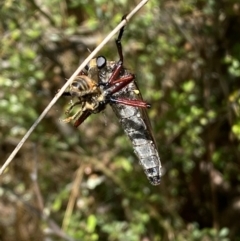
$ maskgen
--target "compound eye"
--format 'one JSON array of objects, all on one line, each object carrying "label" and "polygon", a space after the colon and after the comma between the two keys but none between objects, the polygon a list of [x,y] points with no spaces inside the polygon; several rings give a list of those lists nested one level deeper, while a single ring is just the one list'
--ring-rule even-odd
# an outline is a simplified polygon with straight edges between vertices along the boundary
[{"label": "compound eye", "polygon": [[107,62],[105,57],[103,56],[98,56],[96,60],[96,62],[98,69],[100,69],[106,66],[106,62]]}]

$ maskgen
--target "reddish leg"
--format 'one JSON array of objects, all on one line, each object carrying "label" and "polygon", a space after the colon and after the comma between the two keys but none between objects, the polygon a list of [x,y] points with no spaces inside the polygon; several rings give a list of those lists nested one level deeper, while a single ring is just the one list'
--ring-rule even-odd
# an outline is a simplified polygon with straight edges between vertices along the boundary
[{"label": "reddish leg", "polygon": [[[109,93],[107,94],[113,94],[117,92],[125,87],[131,82],[133,81],[135,77],[133,74],[129,74],[129,75],[122,77],[119,79],[115,80],[110,84],[114,86],[112,86]],[[123,104],[136,107],[146,108],[150,108],[150,104],[147,103],[141,100],[134,100],[122,98],[117,98],[111,97],[110,100],[111,102]]]},{"label": "reddish leg", "polygon": [[82,115],[75,121],[74,126],[75,128],[76,126],[76,128],[84,122],[91,114],[89,111],[84,111]]},{"label": "reddish leg", "polygon": [[[114,85],[110,88],[110,92],[108,94],[112,95],[125,87],[131,82],[133,81],[135,77],[133,74],[129,74],[129,75],[123,77],[112,82],[111,85]],[[141,100],[135,100],[122,98],[118,98],[110,97],[110,102],[114,103],[118,103],[127,105],[135,107],[148,108],[150,108],[150,104],[147,103]]]},{"label": "reddish leg", "polygon": [[119,77],[120,73],[121,69],[122,71],[123,66],[123,62],[120,60],[119,60],[115,67],[111,76],[109,79],[108,84],[111,85],[113,84],[115,80]]},{"label": "reddish leg", "polygon": [[145,108],[149,108],[151,107],[150,104],[147,103],[143,101],[139,100],[135,100],[120,98],[110,98],[110,101],[113,103],[117,103],[131,106],[136,107]]},{"label": "reddish leg", "polygon": [[[123,59],[122,46],[121,41],[124,30],[124,28],[123,26],[120,30],[119,34],[116,40],[115,41],[117,47],[119,58],[119,60],[116,65],[113,71],[112,75],[109,79],[109,82],[107,83],[111,84],[118,78],[123,67]],[[124,15],[122,19],[126,18],[125,17]]]},{"label": "reddish leg", "polygon": [[[112,74],[108,82],[109,85],[112,86],[109,94],[113,94],[119,91],[125,87],[131,82],[134,80],[135,76],[132,74],[127,75],[120,78],[119,77],[120,73],[123,68],[123,57],[121,40],[124,30],[124,26],[120,31],[117,39],[116,40],[116,44],[119,56],[119,60],[115,66]],[[122,98],[115,98],[111,97],[110,100],[113,103],[117,103],[131,106],[135,107],[146,108],[150,108],[150,104],[147,103],[141,100],[134,100]]]},{"label": "reddish leg", "polygon": [[129,75],[122,77],[118,79],[113,82],[112,82],[110,86],[112,86],[111,89],[110,94],[114,94],[115,93],[127,86],[128,84],[134,80],[135,76],[133,74],[129,74]]}]

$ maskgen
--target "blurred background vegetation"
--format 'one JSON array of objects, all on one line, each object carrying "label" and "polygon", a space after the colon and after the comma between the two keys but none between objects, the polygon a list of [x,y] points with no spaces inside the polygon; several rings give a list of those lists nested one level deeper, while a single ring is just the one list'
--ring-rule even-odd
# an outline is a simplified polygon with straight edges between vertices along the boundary
[{"label": "blurred background vegetation", "polygon": [[[69,98],[61,98],[29,138],[1,178],[0,197],[0,241],[59,240],[157,241],[240,240],[240,86],[240,2],[235,0],[152,0],[127,25],[123,40],[125,66],[137,75],[137,80],[145,100],[152,104],[149,114],[160,153],[164,173],[161,184],[155,187],[150,185],[133,152],[131,145],[110,108],[97,115],[93,115],[76,130],[71,124],[63,124],[64,112],[69,105]],[[25,133],[61,87],[85,58],[116,25],[139,1],[131,0],[24,0],[20,1],[7,0],[0,2],[0,32],[1,36],[0,57],[0,158],[1,166]],[[118,60],[114,39],[99,52],[110,60]]]}]

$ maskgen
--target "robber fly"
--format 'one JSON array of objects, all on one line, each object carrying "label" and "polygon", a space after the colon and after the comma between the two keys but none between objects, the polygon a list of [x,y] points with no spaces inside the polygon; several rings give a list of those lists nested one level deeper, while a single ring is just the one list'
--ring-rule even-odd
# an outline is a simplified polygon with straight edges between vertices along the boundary
[{"label": "robber fly", "polygon": [[138,87],[135,81],[135,75],[129,72],[123,65],[123,57],[121,41],[124,29],[124,26],[120,31],[116,43],[119,56],[119,61],[107,61],[105,57],[99,56],[91,61],[69,87],[69,91],[65,92],[64,95],[76,96],[79,100],[71,105],[67,111],[68,115],[74,106],[81,106],[74,115],[69,117],[64,120],[66,122],[73,120],[75,121],[74,126],[77,127],[92,114],[98,113],[105,109],[109,103],[117,116],[126,134],[130,139],[132,143],[134,151],[138,158],[151,184],[156,185],[160,184],[161,172],[161,164],[159,155],[157,150],[157,146],[151,131],[151,127],[146,110],[150,105],[143,100]]}]

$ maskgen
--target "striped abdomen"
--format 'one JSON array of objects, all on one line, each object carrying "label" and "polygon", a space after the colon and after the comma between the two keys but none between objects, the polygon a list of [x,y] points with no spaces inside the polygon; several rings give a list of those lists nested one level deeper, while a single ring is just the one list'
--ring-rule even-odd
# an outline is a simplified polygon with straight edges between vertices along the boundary
[{"label": "striped abdomen", "polygon": [[83,75],[79,76],[77,76],[74,80],[70,86],[69,91],[72,96],[74,96],[81,97],[89,94],[98,93],[99,91],[99,89],[96,82],[87,76]]},{"label": "striped abdomen", "polygon": [[[140,163],[142,166],[148,178],[152,185],[159,185],[161,178],[161,164],[160,159],[155,141],[151,132],[150,125],[146,122],[148,122],[146,118],[144,118],[142,111],[138,108],[126,105],[118,104],[111,104],[113,110],[117,115],[124,130],[127,136],[128,136],[132,143],[134,151],[138,158]],[[136,90],[137,88],[134,83],[130,83],[126,88],[118,92],[117,95],[127,97],[127,96],[131,99],[136,99],[137,97],[133,90]]]}]

